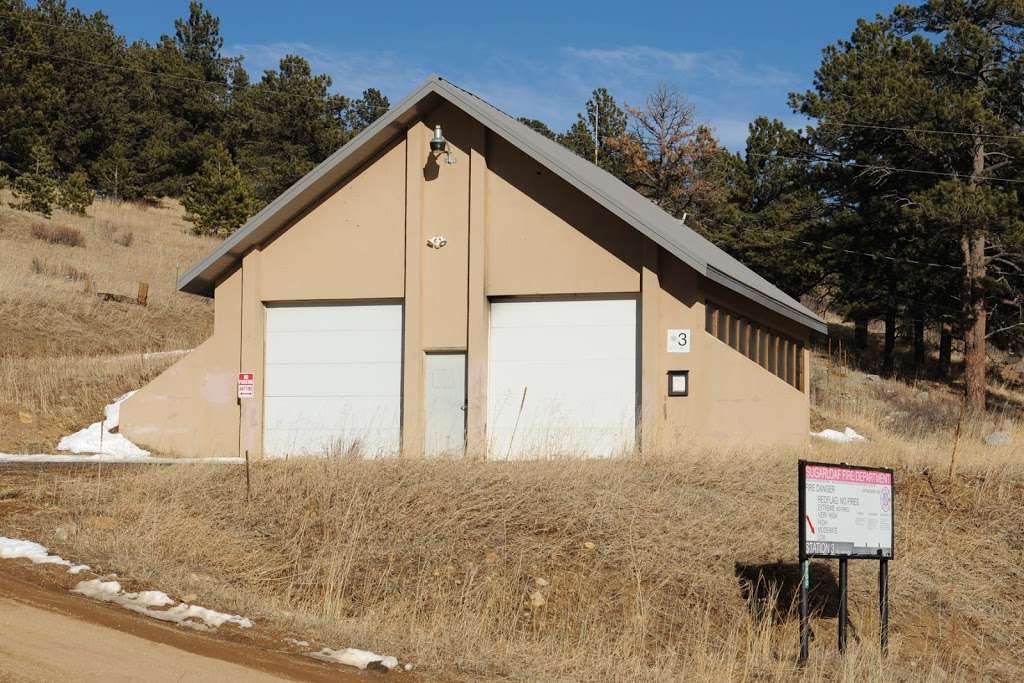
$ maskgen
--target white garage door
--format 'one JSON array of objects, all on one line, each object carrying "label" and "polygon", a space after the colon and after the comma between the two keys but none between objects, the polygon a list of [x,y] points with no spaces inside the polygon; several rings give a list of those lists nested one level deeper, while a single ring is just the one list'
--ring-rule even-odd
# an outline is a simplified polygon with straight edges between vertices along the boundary
[{"label": "white garage door", "polygon": [[356,452],[371,456],[397,453],[399,448],[402,368],[402,306],[398,304],[345,304],[341,305],[285,305],[268,307],[266,314],[266,374],[264,420],[264,450],[267,455],[338,454]]},{"label": "white garage door", "polygon": [[568,454],[602,457],[630,451],[635,445],[637,390],[637,326],[636,301],[632,299],[492,302],[491,309],[488,403],[488,429],[491,458],[528,457]]}]

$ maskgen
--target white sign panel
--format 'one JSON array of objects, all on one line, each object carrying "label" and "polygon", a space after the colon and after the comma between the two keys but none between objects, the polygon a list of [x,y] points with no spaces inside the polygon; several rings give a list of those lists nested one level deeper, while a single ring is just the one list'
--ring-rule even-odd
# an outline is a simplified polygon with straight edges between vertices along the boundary
[{"label": "white sign panel", "polygon": [[802,470],[801,515],[801,551],[804,556],[837,556],[891,558],[893,554],[893,476],[891,470],[809,463],[801,463]]},{"label": "white sign panel", "polygon": [[249,398],[254,397],[255,391],[254,373],[238,373],[238,398]]},{"label": "white sign panel", "polygon": [[670,353],[686,353],[690,352],[691,329],[669,329],[667,336],[667,351]]}]

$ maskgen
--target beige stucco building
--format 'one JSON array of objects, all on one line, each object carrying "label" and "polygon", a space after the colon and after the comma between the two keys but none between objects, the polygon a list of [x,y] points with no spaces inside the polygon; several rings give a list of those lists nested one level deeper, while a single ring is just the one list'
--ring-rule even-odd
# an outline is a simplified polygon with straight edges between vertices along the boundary
[{"label": "beige stucco building", "polygon": [[[215,299],[214,336],[123,403],[120,428],[128,438],[154,451],[188,456],[338,453],[528,457],[570,453],[594,456],[666,451],[699,440],[768,444],[805,442],[808,434],[808,341],[813,331],[826,332],[823,320],[614,178],[450,82],[435,77],[279,197],[181,278],[180,290]],[[252,396],[239,397],[239,373],[253,374]],[[431,143],[438,125],[444,140]]]}]

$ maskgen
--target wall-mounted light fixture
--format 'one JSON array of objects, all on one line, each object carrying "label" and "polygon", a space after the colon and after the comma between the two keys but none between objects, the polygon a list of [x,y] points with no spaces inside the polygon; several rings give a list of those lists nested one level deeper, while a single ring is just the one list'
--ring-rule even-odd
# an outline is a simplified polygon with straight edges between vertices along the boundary
[{"label": "wall-mounted light fixture", "polygon": [[447,238],[444,236],[432,236],[426,243],[427,246],[433,249],[439,249],[443,247],[447,244]]},{"label": "wall-mounted light fixture", "polygon": [[446,163],[450,165],[456,162],[449,145],[442,132],[442,126],[439,124],[435,126],[433,138],[430,141],[430,149],[433,154],[445,153],[446,157]]}]

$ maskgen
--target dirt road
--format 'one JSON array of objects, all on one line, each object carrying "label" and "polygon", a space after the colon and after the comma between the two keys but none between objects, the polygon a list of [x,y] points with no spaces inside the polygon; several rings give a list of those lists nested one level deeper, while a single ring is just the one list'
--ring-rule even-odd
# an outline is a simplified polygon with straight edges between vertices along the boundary
[{"label": "dirt road", "polygon": [[178,681],[241,680],[257,682],[284,680],[277,676],[216,659],[179,650],[173,647],[41,609],[0,598],[0,630],[4,635],[0,642],[0,679],[45,682],[63,680],[128,681]]},{"label": "dirt road", "polygon": [[[1,560],[0,573],[0,681],[259,681],[331,681],[345,683],[367,683],[388,678],[372,672],[359,672],[318,662],[301,655],[287,652],[279,641],[246,634],[245,639],[232,639],[229,633],[207,635],[158,622],[113,606],[68,593],[62,584],[65,574],[17,561]],[[403,681],[413,682],[412,676],[403,676]]]}]

